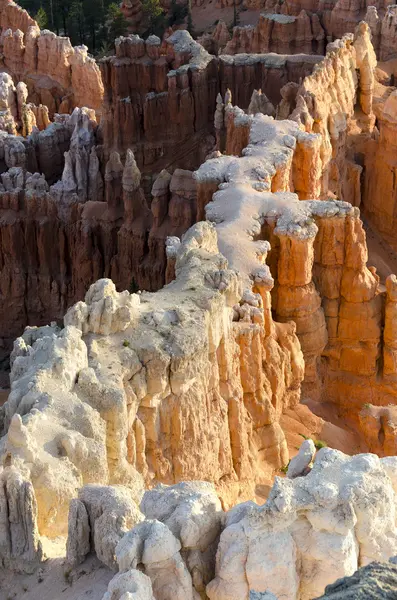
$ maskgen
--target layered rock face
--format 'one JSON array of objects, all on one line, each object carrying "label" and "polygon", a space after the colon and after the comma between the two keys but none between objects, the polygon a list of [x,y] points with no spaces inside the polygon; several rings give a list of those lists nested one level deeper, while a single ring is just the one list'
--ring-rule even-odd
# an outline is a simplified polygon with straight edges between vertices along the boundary
[{"label": "layered rock face", "polygon": [[395,5],[389,5],[386,10],[383,17],[379,15],[376,7],[371,6],[367,8],[367,13],[365,17],[366,22],[370,25],[375,50],[380,61],[385,61],[396,58],[396,52],[394,49],[396,38],[396,33],[397,11]]},{"label": "layered rock face", "polygon": [[[269,259],[271,272],[277,284],[272,293],[272,307],[280,321],[293,320],[297,326],[297,332],[305,357],[305,380],[308,391],[336,402],[348,411],[354,406],[358,409],[367,401],[377,405],[395,401],[393,356],[394,336],[390,324],[392,319],[394,279],[389,277],[387,284],[387,302],[374,269],[368,269],[366,265],[368,257],[364,234],[358,211],[349,204],[321,202],[296,202],[296,197],[285,195],[280,208],[274,207],[274,215],[269,218],[272,194],[268,198],[263,190],[297,192],[300,198],[321,198],[337,195],[347,197],[354,192],[354,186],[342,185],[347,181],[346,144],[349,122],[354,113],[356,96],[359,100],[365,131],[373,125],[372,107],[373,67],[375,60],[368,33],[368,27],[363,24],[357,31],[354,40],[348,37],[332,46],[326,58],[303,83],[297,92],[296,107],[291,116],[300,126],[289,121],[280,121],[275,135],[272,119],[265,117],[249,117],[226,101],[218,108],[225,113],[217,117],[217,140],[226,140],[220,150],[242,157],[221,157],[208,161],[197,171],[199,207],[206,207],[207,218],[218,223],[225,221],[222,207],[231,195],[240,206],[250,206],[252,215],[261,215],[260,239],[269,241],[272,249]],[[220,248],[233,264],[235,237],[223,222]],[[275,156],[268,148],[264,167],[262,161],[262,147],[270,146],[276,139]],[[278,219],[288,204],[289,221],[280,227]],[[228,220],[235,224],[241,217],[232,217],[229,209]],[[251,190],[241,185],[241,181],[251,181]],[[356,67],[360,72],[360,86],[357,86]],[[222,189],[211,198],[219,184]],[[253,222],[247,231],[255,231]]]},{"label": "layered rock face", "polygon": [[260,53],[275,52],[281,54],[324,54],[325,46],[325,34],[317,14],[309,16],[303,9],[298,16],[292,16],[285,14],[261,14],[257,26],[235,27],[233,31],[233,35],[222,50],[223,54],[254,53]]},{"label": "layered rock face", "polygon": [[347,33],[353,32],[360,21],[364,19],[370,24],[374,35],[376,51],[380,50],[380,45],[387,48],[387,38],[390,44],[391,36],[390,17],[393,12],[392,8],[388,8],[391,3],[383,0],[374,2],[370,1],[360,2],[356,0],[352,2],[346,2],[346,0],[334,0],[325,4],[316,0],[287,0],[283,4],[276,3],[274,12],[279,12],[286,15],[299,16],[303,10],[309,14],[315,13],[319,18],[326,36],[329,40],[341,37]]},{"label": "layered rock face", "polygon": [[[51,113],[58,107],[47,100],[52,109],[29,102],[29,92],[24,83],[15,84],[9,75],[3,73],[0,85],[1,109],[0,164],[2,170],[1,205],[1,288],[10,305],[3,303],[4,317],[1,321],[2,359],[7,356],[12,339],[28,324],[42,324],[62,318],[69,305],[84,297],[88,284],[103,276],[112,278],[119,289],[137,289],[156,290],[166,282],[166,236],[180,236],[199,218],[196,197],[196,185],[189,170],[178,167],[197,167],[214,145],[213,118],[217,90],[242,90],[239,95],[242,105],[248,108],[253,90],[262,86],[276,104],[279,100],[282,86],[291,79],[297,81],[312,70],[318,58],[302,56],[275,58],[271,55],[256,55],[254,65],[246,55],[223,61],[209,54],[184,31],[178,31],[161,46],[158,39],[151,37],[145,44],[137,35],[117,41],[117,56],[105,60],[102,65],[106,90],[103,118],[99,127],[94,112],[87,109],[75,111],[71,116]],[[14,5],[5,4],[3,17],[19,23],[26,14]],[[27,239],[25,250],[21,250],[18,239]],[[138,173],[135,159],[143,171],[143,177]],[[249,85],[241,86],[243,80],[249,81]]]},{"label": "layered rock face", "polygon": [[376,111],[379,135],[370,140],[364,156],[365,176],[365,183],[362,200],[365,212],[371,221],[391,245],[396,247],[397,239],[395,231],[396,222],[395,217],[396,206],[395,177],[395,133],[397,125],[397,93],[394,89],[383,105]]},{"label": "layered rock face", "polygon": [[250,504],[237,506],[226,514],[226,527],[221,536],[217,554],[216,577],[207,587],[207,594],[211,600],[231,598],[244,599],[249,597],[250,590],[262,593],[269,592],[276,598],[287,598],[293,600],[309,600],[322,594],[325,586],[344,576],[353,574],[359,566],[363,566],[375,560],[382,561],[395,554],[397,541],[395,522],[396,500],[396,458],[379,459],[374,455],[358,455],[352,458],[332,450],[322,449],[317,453],[312,470],[307,476],[294,479],[277,479],[266,504],[262,507]]},{"label": "layered rock face", "polygon": [[[361,171],[348,161],[351,130],[360,139],[376,138],[374,111],[391,115],[394,95],[374,109],[376,61],[367,24],[362,23],[355,33],[329,45],[324,61],[314,56],[210,55],[185,32],[177,32],[163,44],[153,36],[145,43],[134,35],[117,41],[117,56],[103,60],[105,103],[101,127],[92,108],[75,109],[71,115],[54,115],[54,123],[25,137],[15,135],[28,109],[27,96],[7,77],[2,77],[0,100],[13,119],[15,130],[1,135],[1,290],[13,303],[2,305],[3,321],[16,328],[29,318],[39,324],[51,314],[64,315],[63,326],[28,327],[15,343],[11,358],[11,394],[0,410],[0,519],[5,541],[0,543],[1,566],[31,571],[44,558],[39,536],[67,536],[67,562],[74,568],[92,552],[108,567],[117,571],[103,600],[122,600],[133,597],[161,600],[246,600],[259,597],[310,600],[338,576],[352,575],[359,566],[397,554],[396,516],[397,459],[363,455],[351,458],[326,448],[315,454],[315,443],[308,439],[291,463],[284,425],[303,395],[332,401],[353,417],[370,449],[385,455],[394,451],[390,408],[366,406],[396,402],[397,279],[390,275],[383,289],[374,268],[367,267],[368,252],[358,207],[334,198],[361,200]],[[237,501],[254,497],[257,489],[288,464],[286,480],[278,478],[263,508],[249,502],[224,512]],[[194,166],[205,149],[213,152],[196,171],[164,168],[171,161],[187,167],[174,152],[177,144]],[[146,176],[156,171],[149,204],[138,164]],[[317,420],[309,434],[315,436],[320,428]]]},{"label": "layered rock face", "polygon": [[242,108],[247,108],[253,91],[260,88],[276,103],[280,100],[280,89],[290,81],[297,82],[310,73],[320,58],[301,55],[295,57],[267,55],[223,57],[217,58],[210,54],[185,31],[177,31],[161,44],[160,39],[151,35],[145,43],[138,35],[119,39],[116,43],[116,56],[101,60],[101,68],[105,89],[105,95],[102,125],[105,151],[116,150],[122,154],[129,148],[133,149],[138,164],[143,173],[148,175],[176,165],[180,168],[188,169],[197,168],[211,149],[211,140],[207,136],[213,132],[213,118],[217,94],[231,90]]},{"label": "layered rock face", "polygon": [[254,90],[261,89],[275,106],[282,99],[282,90],[285,85],[297,84],[312,73],[316,65],[321,62],[322,57],[311,55],[301,55],[251,54],[238,54],[234,56],[228,55],[219,56],[220,91],[224,96],[229,88],[231,92],[233,99],[240,108],[248,109]]},{"label": "layered rock face", "polygon": [[[112,567],[118,572],[111,581],[103,600],[121,600],[124,594],[138,594],[141,599],[178,600],[205,598],[212,600],[257,598],[266,599],[310,600],[326,592],[324,597],[344,598],[343,589],[349,598],[381,598],[381,591],[388,595],[395,590],[395,567],[377,564],[371,561],[387,561],[397,551],[397,531],[395,526],[397,457],[380,459],[374,455],[366,454],[349,457],[340,452],[325,448],[312,457],[306,473],[284,479],[277,478],[265,505],[259,506],[252,502],[241,503],[224,513],[213,485],[198,481],[168,486],[160,485],[144,493],[138,509],[134,508],[134,518],[139,521],[126,533],[122,528],[130,519],[130,506],[121,496],[121,488],[103,488],[86,512],[77,517],[73,504],[70,510],[68,548],[80,542],[79,548],[89,548],[89,523],[94,523],[98,557],[107,565],[107,556],[112,556]],[[118,534],[109,535],[109,524],[103,518],[112,507],[115,512],[112,525],[118,523]],[[95,485],[82,488],[81,497],[94,498]],[[349,577],[330,586],[336,578]],[[116,493],[120,500],[115,503]]]},{"label": "layered rock face", "polygon": [[[371,50],[366,26],[334,46],[325,60],[298,90],[293,120],[277,121],[263,114],[249,115],[231,104],[230,92],[218,106],[215,123],[222,155],[208,160],[196,171],[197,199],[191,173],[177,169],[172,177],[162,171],[153,188],[153,202],[150,214],[139,186],[140,174],[130,150],[123,165],[117,153],[111,153],[102,183],[95,148],[95,123],[89,111],[76,112],[69,120],[75,123],[62,179],[43,195],[42,205],[54,198],[62,212],[80,215],[84,232],[103,209],[110,219],[125,218],[118,237],[118,255],[113,255],[110,265],[121,282],[134,272],[125,259],[138,260],[137,273],[146,266],[141,254],[129,250],[152,218],[151,241],[164,224],[182,228],[186,218],[206,217],[211,222],[195,224],[180,241],[176,234],[167,241],[168,262],[166,272],[169,285],[155,294],[118,294],[110,280],[101,280],[90,288],[84,300],[67,311],[62,332],[55,327],[30,329],[16,343],[12,358],[12,392],[2,411],[3,430],[2,455],[32,481],[38,504],[40,532],[53,536],[65,532],[68,504],[84,483],[133,485],[137,471],[149,482],[175,483],[183,479],[204,478],[215,483],[226,504],[240,496],[252,496],[254,484],[268,479],[274,470],[288,463],[288,449],[280,421],[283,414],[299,402],[302,379],[310,393],[325,394],[342,405],[346,396],[350,406],[361,407],[370,394],[384,392],[388,377],[394,378],[394,278],[389,279],[386,312],[375,272],[367,269],[365,238],[357,209],[344,202],[315,200],[327,194],[341,161],[347,124],[342,115],[352,115],[356,94],[363,108],[370,110],[370,87],[364,76],[357,82],[356,69],[366,68]],[[96,202],[89,199],[102,188],[106,202]],[[389,398],[394,401],[395,391],[390,384]],[[80,269],[81,284],[88,279]],[[382,349],[385,359],[378,361]],[[58,484],[61,471],[63,487]]]},{"label": "layered rock face", "polygon": [[[176,253],[176,279],[159,293],[138,295],[117,294],[111,281],[102,280],[90,288],[85,301],[74,306],[65,317],[66,329],[46,328],[29,330],[16,344],[12,357],[12,392],[2,411],[3,430],[2,455],[31,478],[38,503],[40,532],[52,536],[65,532],[65,518],[69,503],[83,483],[115,483],[131,486],[136,468],[148,481],[173,482],[199,476],[216,483],[227,504],[240,495],[252,495],[252,484],[289,460],[283,432],[278,423],[282,411],[298,402],[300,383],[303,377],[303,360],[293,324],[274,324],[269,309],[264,310],[261,296],[242,291],[242,282],[218,252],[215,229],[203,222],[190,229]],[[48,388],[54,383],[51,397],[39,390]],[[270,363],[263,368],[265,354]],[[62,472],[62,490],[58,486]]]},{"label": "layered rock face", "polygon": [[[212,146],[204,141],[212,129],[213,109],[218,88],[217,64],[215,58],[207,53],[186,31],[177,31],[166,40],[164,48],[157,36],[150,36],[146,42],[134,35],[116,40],[116,56],[105,59],[100,63],[105,90],[102,130],[106,150],[114,149],[124,154],[128,148],[133,148],[138,164],[143,171],[158,172],[162,169],[176,165],[181,168],[191,168],[201,163]],[[178,144],[178,152],[173,151]]]},{"label": "layered rock face", "polygon": [[[3,303],[1,322],[4,353],[12,337],[27,324],[45,324],[49,317],[60,320],[70,304],[85,295],[88,281],[94,281],[103,275],[111,276],[121,289],[158,289],[165,282],[166,266],[165,240],[169,234],[179,236],[196,221],[196,194],[191,172],[177,169],[172,176],[166,171],[161,173],[153,189],[153,200],[150,210],[140,187],[141,176],[132,153],[128,151],[123,164],[118,153],[112,153],[107,163],[100,160],[101,151],[97,144],[98,128],[93,111],[76,109],[71,116],[61,116],[45,130],[25,138],[4,135],[0,142],[5,167],[10,169],[1,175],[0,212],[3,217],[1,229],[1,286],[10,303]],[[44,173],[48,181],[58,181],[50,187],[44,177],[37,174],[38,170]],[[25,251],[21,251],[20,239],[26,240]]]},{"label": "layered rock face", "polygon": [[[228,54],[234,54],[240,52],[275,52],[292,54],[301,53],[324,53],[326,41],[330,42],[354,31],[360,21],[364,20],[370,25],[374,47],[379,60],[389,60],[397,56],[395,48],[396,26],[396,9],[392,3],[384,0],[380,2],[335,0],[326,3],[315,0],[287,0],[283,2],[276,0],[243,0],[242,5],[249,10],[263,10],[256,26],[234,27],[231,41],[223,37],[223,44],[218,51]],[[217,50],[218,46],[216,42],[218,32],[217,28],[207,40],[208,47]],[[220,7],[232,6],[231,1],[221,1]]]},{"label": "layered rock face", "polygon": [[96,109],[101,107],[103,95],[103,88],[99,69],[94,59],[88,57],[88,49],[84,46],[72,48],[68,38],[62,38],[47,30],[41,31],[36,23],[27,13],[11,0],[2,0],[0,4],[0,24],[1,30],[0,45],[2,54],[3,68],[17,81],[25,81],[29,92],[29,101],[47,106],[51,117],[56,112],[68,112],[78,105]]}]

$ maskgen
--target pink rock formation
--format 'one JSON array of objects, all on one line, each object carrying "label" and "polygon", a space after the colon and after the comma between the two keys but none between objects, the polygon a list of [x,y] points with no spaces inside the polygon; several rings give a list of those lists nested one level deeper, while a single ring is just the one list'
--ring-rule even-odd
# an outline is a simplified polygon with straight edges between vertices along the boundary
[{"label": "pink rock formation", "polygon": [[253,53],[260,53],[275,52],[281,54],[324,54],[325,35],[317,14],[310,16],[303,9],[297,17],[280,14],[261,14],[257,26],[235,27],[233,31],[233,37],[226,45],[222,52],[226,54]]},{"label": "pink rock formation", "polygon": [[142,2],[139,0],[124,0],[121,4],[121,10],[128,21],[134,26],[138,25],[141,21],[143,17]]},{"label": "pink rock formation", "polygon": [[229,31],[226,24],[223,20],[219,20],[211,34],[207,32],[200,37],[196,40],[211,54],[217,55],[223,53],[225,47],[231,38]]},{"label": "pink rock formation", "polygon": [[397,91],[389,89],[389,94],[385,102],[377,106],[377,122],[378,130],[372,138],[368,139],[363,153],[364,157],[365,175],[364,184],[362,192],[362,201],[365,212],[369,219],[392,246],[397,248],[395,206],[396,208],[395,187],[395,164],[397,117]]},{"label": "pink rock formation", "polygon": [[0,23],[1,31],[0,44],[4,66],[16,81],[24,80],[29,90],[29,100],[38,105],[42,104],[48,107],[51,118],[55,112],[68,112],[77,106],[85,106],[96,109],[101,107],[103,95],[103,88],[99,68],[94,59],[88,56],[88,49],[84,46],[73,48],[68,38],[60,37],[46,30],[41,31],[35,21],[23,10],[11,0],[0,0]]}]

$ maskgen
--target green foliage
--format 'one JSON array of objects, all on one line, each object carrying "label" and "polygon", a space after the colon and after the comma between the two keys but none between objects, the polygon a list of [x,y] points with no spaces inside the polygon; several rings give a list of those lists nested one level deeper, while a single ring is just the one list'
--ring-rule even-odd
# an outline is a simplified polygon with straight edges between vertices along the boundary
[{"label": "green foliage", "polygon": [[84,44],[88,46],[90,52],[95,53],[102,50],[104,44],[108,47],[113,48],[115,38],[121,35],[126,35],[128,24],[118,4],[111,0],[19,0],[19,4],[35,17],[39,24],[40,28],[48,28],[60,35],[69,36],[73,45]]},{"label": "green foliage", "polygon": [[168,20],[168,25],[172,27],[174,25],[178,25],[183,23],[188,13],[188,8],[186,5],[182,5],[175,0],[171,0],[170,14]]},{"label": "green foliage", "polygon": [[322,448],[328,447],[326,443],[327,442],[325,442],[321,440],[313,440],[315,445],[316,449],[319,450]]},{"label": "green foliage", "polygon": [[125,347],[129,347],[130,346],[130,342],[129,341],[125,339],[123,342],[123,346]]},{"label": "green foliage", "polygon": [[322,448],[327,447],[328,447],[325,441],[313,439],[300,433],[299,435],[305,439],[305,440],[312,439],[312,440],[314,443],[316,449],[319,450]]},{"label": "green foliage", "polygon": [[147,26],[147,30],[145,35],[150,35],[154,34],[162,37],[166,27],[167,23],[165,14],[162,8],[159,0],[143,0],[142,5],[144,17]]},{"label": "green foliage", "polygon": [[43,7],[41,5],[40,7],[34,18],[38,24],[41,30],[42,29],[46,29],[48,25],[48,20],[47,15]]},{"label": "green foliage", "polygon": [[284,473],[285,474],[287,473],[289,465],[291,461],[289,461],[288,464],[280,468],[280,472]]},{"label": "green foliage", "polygon": [[107,39],[114,39],[118,37],[126,35],[128,28],[128,22],[124,16],[118,4],[113,3],[108,7],[106,19],[107,35]]},{"label": "green foliage", "polygon": [[233,25],[234,27],[239,25],[240,23],[240,19],[239,12],[237,6],[236,0],[234,0],[233,7],[234,11],[233,16]]}]

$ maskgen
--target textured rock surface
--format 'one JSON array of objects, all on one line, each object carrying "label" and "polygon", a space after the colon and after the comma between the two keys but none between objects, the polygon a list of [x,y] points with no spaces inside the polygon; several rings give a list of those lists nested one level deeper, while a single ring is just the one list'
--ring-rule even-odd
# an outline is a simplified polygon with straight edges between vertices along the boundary
[{"label": "textured rock surface", "polygon": [[[1,359],[6,357],[12,339],[21,332],[26,324],[40,325],[62,317],[68,306],[83,298],[89,284],[103,276],[112,278],[119,289],[159,289],[166,280],[165,242],[168,236],[180,236],[199,218],[204,218],[196,204],[195,184],[186,168],[197,167],[213,147],[213,115],[216,95],[220,87],[239,90],[240,100],[247,109],[254,89],[270,90],[273,105],[279,101],[279,89],[291,78],[296,81],[312,71],[318,57],[275,57],[271,55],[256,56],[254,68],[246,56],[222,60],[210,55],[184,31],[179,31],[162,43],[152,35],[145,44],[137,35],[117,40],[116,56],[103,60],[101,67],[106,89],[103,116],[99,128],[92,110],[77,108],[70,117],[53,114],[56,109],[70,110],[68,106],[53,105],[51,99],[32,96],[36,103],[46,102],[47,106],[29,103],[30,88],[17,87],[4,75],[4,128],[12,133],[31,134],[26,137],[2,134],[0,138],[0,162],[4,192],[0,186],[0,239],[1,289],[11,303],[2,305],[7,315],[0,316],[3,349]],[[54,76],[65,79],[70,70],[51,63],[47,70],[54,69]],[[171,173],[175,165],[184,169],[176,169],[168,187],[162,174],[168,167]],[[27,14],[11,5],[6,15],[22,16]],[[158,172],[162,185],[153,186],[153,199],[149,210],[151,188]],[[21,254],[18,244],[20,237],[26,240],[25,249]],[[16,167],[27,168],[27,175],[11,170]],[[38,37],[53,43],[50,33]],[[40,179],[39,172],[44,175],[51,189]],[[137,176],[136,162],[140,167],[143,177]],[[63,48],[68,41],[62,40],[58,45]],[[248,77],[249,85],[241,85]],[[87,71],[81,63],[81,73]]]},{"label": "textured rock surface", "polygon": [[315,446],[313,440],[309,439],[304,441],[301,446],[298,453],[289,463],[287,473],[287,477],[292,479],[298,476],[306,475],[309,469],[314,458],[316,451]]},{"label": "textured rock surface", "polygon": [[68,38],[58,36],[47,30],[40,31],[36,22],[23,10],[11,0],[0,0],[0,43],[3,65],[16,81],[24,81],[27,85],[29,93],[28,100],[34,104],[47,106],[51,117],[57,112],[67,112],[77,106],[85,106],[96,109],[101,108],[103,89],[99,68],[94,59],[88,57],[88,48],[84,46],[73,48]]},{"label": "textured rock surface", "polygon": [[136,480],[131,481],[130,487],[89,485],[80,489],[78,499],[73,499],[70,505],[68,523],[68,529],[67,560],[70,565],[74,566],[82,562],[90,551],[94,552],[101,561],[110,568],[115,569],[115,550],[117,545],[127,531],[144,518],[138,508],[139,503],[143,494],[143,482],[137,473]]},{"label": "textured rock surface", "polygon": [[[68,504],[83,483],[132,485],[136,468],[147,482],[176,483],[181,480],[202,478],[214,482],[226,506],[239,497],[251,497],[254,485],[269,480],[274,470],[288,464],[288,447],[279,419],[298,404],[304,371],[306,389],[316,393],[360,409],[374,389],[383,394],[389,363],[378,361],[382,347],[393,357],[394,284],[389,286],[390,301],[383,317],[381,291],[376,273],[366,267],[367,251],[358,209],[339,201],[303,201],[298,198],[323,198],[331,185],[340,185],[336,170],[344,156],[342,140],[346,134],[346,115],[353,114],[355,97],[370,107],[369,87],[359,87],[355,69],[367,68],[371,49],[367,27],[361,26],[355,36],[334,44],[328,57],[306,78],[297,92],[294,120],[276,121],[264,114],[248,115],[232,104],[230,91],[218,101],[216,121],[227,155],[209,159],[195,174],[177,169],[172,177],[163,170],[153,186],[155,228],[160,229],[166,221],[183,228],[186,212],[193,218],[193,205],[214,224],[198,223],[180,241],[174,235],[167,244],[169,285],[155,294],[118,294],[110,280],[99,280],[65,316],[65,329],[30,330],[14,344],[11,397],[3,408],[3,454],[31,477],[38,501],[40,532],[65,532]],[[98,173],[91,159],[95,129],[89,114],[76,113],[74,131],[62,182],[53,187],[64,210],[70,196],[86,198],[90,178],[81,177],[87,167],[89,176]],[[118,153],[110,154],[103,185],[108,213],[117,215],[122,205],[132,226],[146,215],[138,170],[132,153],[128,151],[124,168]],[[88,215],[99,203],[85,202],[81,213]],[[54,474],[63,471],[64,488],[60,490]],[[60,461],[55,446],[68,456],[69,462]],[[126,243],[123,231],[131,232],[124,224],[118,237]],[[47,415],[49,427],[42,427],[42,414]],[[395,398],[395,390],[390,386],[389,397]],[[280,322],[273,321],[272,308]],[[84,166],[77,168],[77,156]]]},{"label": "textured rock surface", "polygon": [[[307,12],[310,16],[314,13],[321,23],[326,39],[330,40],[341,37],[347,33],[353,32],[360,21],[364,19],[371,27],[375,49],[381,60],[397,56],[393,46],[395,38],[395,10],[389,1],[374,2],[367,0],[363,2],[356,0],[349,1],[345,0],[334,0],[326,3],[316,0],[287,0],[282,3],[276,2],[272,11],[300,18],[303,12]],[[317,33],[319,29],[312,26],[313,32]]]},{"label": "textured rock surface", "polygon": [[185,482],[169,487],[159,485],[153,490],[145,492],[140,507],[146,519],[156,519],[165,524],[181,544],[181,551],[192,580],[192,589],[202,596],[206,586],[215,575],[215,556],[223,521],[223,512],[221,504],[213,485],[202,482]]},{"label": "textured rock surface", "polygon": [[[151,210],[147,205],[140,186],[140,176],[133,154],[129,151],[123,164],[115,152],[107,162],[99,159],[98,128],[93,112],[87,109],[76,109],[71,116],[62,116],[45,130],[26,139],[14,136],[0,137],[0,155],[3,142],[3,165],[10,170],[2,174],[0,189],[1,238],[1,288],[10,300],[0,311],[4,344],[27,323],[43,324],[53,319],[61,319],[69,306],[84,297],[88,284],[104,275],[111,276],[121,289],[158,289],[165,281],[166,264],[165,241],[168,235],[181,236],[196,220],[196,199],[195,184],[189,171],[177,170],[165,185],[154,187]],[[62,177],[51,187],[35,170],[44,173],[50,182]],[[20,238],[26,240],[25,252],[18,251]]]},{"label": "textured rock surface", "polygon": [[221,51],[225,54],[254,53],[262,53],[273,52],[283,54],[323,54],[325,47],[325,34],[316,13],[310,16],[303,9],[298,16],[290,16],[282,14],[261,14],[257,26],[234,27],[232,38]]},{"label": "textured rock surface", "polygon": [[[40,531],[52,535],[65,531],[68,503],[83,483],[122,483],[130,485],[136,468],[146,477],[168,482],[201,476],[216,482],[227,503],[240,492],[249,494],[254,479],[287,462],[288,453],[283,433],[277,421],[283,409],[297,402],[303,370],[302,359],[293,325],[265,328],[260,296],[242,299],[240,282],[235,272],[227,269],[225,259],[218,253],[215,230],[208,224],[199,224],[191,229],[180,245],[176,259],[176,280],[158,294],[131,295],[127,292],[117,294],[111,281],[102,280],[90,288],[85,301],[77,304],[65,316],[65,330],[34,330],[16,343],[13,355],[12,391],[3,411],[4,438],[1,446],[11,461],[30,473],[38,501]],[[256,345],[257,371],[253,378],[247,373],[253,357],[248,340]],[[260,368],[263,351],[278,360],[267,372]],[[236,303],[240,306],[244,320],[233,324],[232,317]],[[274,367],[279,371],[279,384],[271,394],[270,382],[275,375]],[[261,416],[255,423],[256,435],[251,441],[252,419],[257,410]],[[57,448],[60,444],[69,461],[59,461]],[[50,401],[47,390],[51,384],[53,388]],[[62,471],[62,494],[58,483]],[[206,387],[213,376],[213,388]],[[164,424],[158,430],[155,422]],[[242,384],[246,391],[246,407]],[[185,422],[182,430],[177,423]]]},{"label": "textured rock surface", "polygon": [[137,570],[130,570],[126,572],[116,575],[109,584],[108,590],[103,597],[102,600],[155,600],[152,589],[150,578],[143,573]]},{"label": "textured rock surface", "polygon": [[397,567],[389,563],[382,563],[374,562],[358,570],[355,574],[350,577],[343,578],[332,584],[326,587],[325,593],[319,600],[327,598],[331,600],[391,600],[396,597],[397,587]]},{"label": "textured rock surface", "polygon": [[397,91],[392,89],[383,105],[377,106],[377,123],[380,132],[369,141],[365,154],[365,181],[362,200],[365,212],[376,227],[395,249],[397,242],[395,230],[395,209],[396,205],[394,176],[395,168],[393,158],[395,154],[395,133],[397,126]]},{"label": "textured rock surface", "polygon": [[0,529],[1,533],[0,552],[0,567],[20,571],[34,571],[43,557],[43,553],[37,526],[37,506],[33,487],[30,481],[23,478],[21,474],[14,467],[6,467],[0,471]]},{"label": "textured rock surface", "polygon": [[[78,565],[93,551],[106,566],[122,571],[112,581],[105,599],[156,598],[156,600],[275,597],[310,600],[339,575],[350,574],[363,563],[395,553],[395,458],[379,460],[371,455],[350,458],[325,450],[318,454],[313,469],[314,443],[309,439],[289,466],[286,480],[277,480],[269,500],[262,510],[249,502],[224,515],[222,508],[255,496],[290,459],[286,434],[291,415],[310,422],[316,435],[323,424],[300,405],[302,383],[306,394],[337,403],[341,412],[348,412],[371,449],[381,454],[395,453],[393,409],[366,405],[396,403],[396,277],[388,277],[384,290],[374,268],[367,267],[368,252],[358,208],[368,157],[360,148],[368,141],[390,148],[377,160],[388,163],[381,173],[391,171],[395,92],[378,87],[368,25],[361,23],[354,34],[330,44],[326,58],[296,53],[296,56],[252,53],[272,50],[317,52],[324,44],[324,34],[309,5],[291,15],[264,16],[257,28],[237,29],[228,43],[225,28],[221,24],[207,41],[213,53],[228,45],[229,51],[251,53],[213,56],[182,30],[161,41],[153,35],[145,42],[137,36],[117,39],[116,55],[102,60],[105,102],[99,127],[94,109],[78,108],[71,115],[54,115],[84,101],[83,93],[94,93],[84,79],[97,70],[84,49],[73,50],[67,40],[39,31],[20,8],[4,2],[2,40],[6,67],[17,81],[36,73],[39,82],[44,63],[57,93],[14,82],[7,73],[0,78],[0,292],[13,302],[2,302],[0,320],[16,330],[27,322],[43,323],[66,312],[63,330],[56,325],[28,329],[13,345],[10,395],[0,412],[3,503],[12,507],[16,496],[16,516],[10,512],[2,527],[12,542],[1,547],[0,557],[6,567],[29,569],[43,558],[38,533],[52,538],[68,533],[67,560]],[[394,184],[385,175],[383,189],[390,199]],[[203,479],[213,483],[177,483],[184,479]],[[193,172],[210,150],[210,158]],[[73,87],[74,99],[64,99]]]},{"label": "textured rock surface", "polygon": [[352,575],[359,566],[363,566],[375,560],[385,560],[394,555],[397,543],[397,531],[395,525],[396,500],[395,491],[396,458],[382,460],[393,461],[387,469],[376,455],[358,455],[351,458],[331,449],[322,449],[316,455],[312,471],[307,475],[293,480],[277,478],[266,504],[262,507],[251,505],[237,513],[237,507],[227,514],[229,518],[221,537],[217,555],[216,577],[207,587],[207,594],[211,600],[233,598],[237,600],[248,598],[249,590],[273,593],[276,598],[287,598],[293,600],[309,600],[322,594],[326,585],[345,575]]}]

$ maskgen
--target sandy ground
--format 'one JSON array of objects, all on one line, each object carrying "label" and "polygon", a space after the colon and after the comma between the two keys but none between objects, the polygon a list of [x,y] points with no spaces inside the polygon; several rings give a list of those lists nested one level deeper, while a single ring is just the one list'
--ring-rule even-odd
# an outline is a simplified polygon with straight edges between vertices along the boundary
[{"label": "sandy ground", "polygon": [[16,574],[0,570],[0,600],[101,600],[114,573],[107,568],[95,556],[90,556],[83,564],[71,571],[65,566],[63,558],[49,558],[36,573],[29,575]]},{"label": "sandy ground", "polygon": [[[207,3],[200,7],[196,6],[192,8],[192,17],[195,36],[199,35],[215,26],[218,20],[222,19],[229,26],[233,25],[234,11],[233,7],[219,8],[216,7],[216,0],[209,0]],[[239,25],[246,25],[250,24],[254,25],[258,22],[259,16],[261,11],[241,10],[239,13]]]}]

